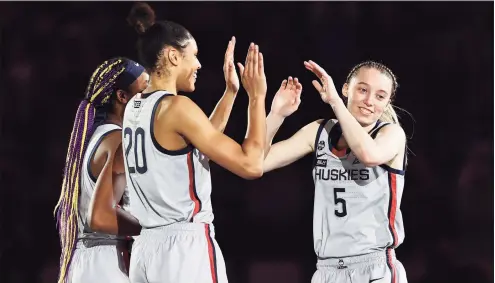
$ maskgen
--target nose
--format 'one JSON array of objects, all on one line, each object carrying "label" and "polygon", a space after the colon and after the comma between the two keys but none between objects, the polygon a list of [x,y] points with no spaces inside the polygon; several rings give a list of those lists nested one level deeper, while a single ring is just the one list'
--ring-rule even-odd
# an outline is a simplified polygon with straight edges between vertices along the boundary
[{"label": "nose", "polygon": [[364,102],[367,106],[372,106],[373,104],[373,99],[371,94],[369,94],[365,97]]},{"label": "nose", "polygon": [[198,59],[198,65],[197,70],[201,69],[201,67],[202,67],[200,62],[199,61]]}]

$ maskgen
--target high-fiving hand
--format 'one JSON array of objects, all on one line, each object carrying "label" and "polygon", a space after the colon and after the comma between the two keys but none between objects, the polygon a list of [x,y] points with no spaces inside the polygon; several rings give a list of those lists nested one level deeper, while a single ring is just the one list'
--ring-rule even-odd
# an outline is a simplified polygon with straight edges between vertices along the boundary
[{"label": "high-fiving hand", "polygon": [[312,82],[314,86],[319,93],[323,101],[328,104],[332,105],[340,99],[339,95],[336,89],[332,78],[328,75],[326,71],[313,61],[309,60],[310,61],[304,61],[304,66],[309,70],[315,74],[320,80],[321,84],[316,80],[313,80]]},{"label": "high-fiving hand", "polygon": [[261,52],[259,52],[259,46],[251,42],[248,52],[244,67],[241,63],[237,63],[240,71],[241,79],[243,86],[250,97],[254,98],[256,96],[266,96],[267,87],[266,78],[264,70],[264,63],[263,56]]},{"label": "high-fiving hand", "polygon": [[236,71],[234,63],[234,53],[236,41],[235,37],[232,37],[228,44],[225,54],[223,68],[226,85],[227,90],[237,93],[240,87],[239,78]]},{"label": "high-fiving hand", "polygon": [[281,85],[279,89],[275,95],[271,107],[271,112],[278,115],[285,117],[289,116],[297,110],[301,102],[302,85],[299,83],[298,78],[293,79],[291,76],[287,80],[283,80]]}]

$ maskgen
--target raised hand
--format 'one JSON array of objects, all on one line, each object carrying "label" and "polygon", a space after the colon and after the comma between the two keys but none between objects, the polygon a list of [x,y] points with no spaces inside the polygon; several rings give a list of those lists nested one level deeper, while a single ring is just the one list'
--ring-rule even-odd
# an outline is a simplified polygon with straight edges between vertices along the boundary
[{"label": "raised hand", "polygon": [[287,80],[283,80],[281,85],[279,89],[275,95],[271,107],[271,112],[275,114],[280,116],[285,117],[289,116],[297,110],[301,102],[302,85],[299,83],[298,78],[293,79],[290,75]]},{"label": "raised hand", "polygon": [[236,71],[234,63],[234,52],[236,41],[235,37],[232,37],[228,44],[225,54],[223,68],[226,85],[227,90],[237,94],[240,86],[239,78]]},{"label": "raised hand", "polygon": [[331,105],[340,99],[339,95],[336,89],[332,79],[326,72],[326,71],[313,61],[309,60],[310,61],[304,61],[304,66],[309,70],[315,74],[320,80],[321,84],[316,80],[313,80],[312,83],[320,95],[322,100],[326,103]]},{"label": "raised hand", "polygon": [[261,52],[259,52],[259,46],[251,43],[249,47],[244,67],[241,63],[237,63],[240,71],[241,79],[243,86],[250,97],[253,98],[257,96],[266,96],[267,87],[266,78],[264,71],[264,63],[263,56]]}]

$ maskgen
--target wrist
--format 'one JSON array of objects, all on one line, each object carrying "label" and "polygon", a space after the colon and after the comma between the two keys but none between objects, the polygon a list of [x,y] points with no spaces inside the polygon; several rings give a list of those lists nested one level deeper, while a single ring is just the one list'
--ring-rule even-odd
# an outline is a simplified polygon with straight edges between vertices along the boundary
[{"label": "wrist", "polygon": [[263,96],[257,95],[250,95],[249,98],[249,104],[258,104],[263,103],[264,105],[265,101],[265,98]]},{"label": "wrist", "polygon": [[269,120],[273,121],[277,123],[282,123],[285,119],[286,117],[271,110],[267,117],[267,120]]},{"label": "wrist", "polygon": [[226,88],[224,92],[224,95],[231,95],[236,96],[238,92],[239,91],[234,89],[234,88],[227,86],[226,87]]},{"label": "wrist", "polygon": [[346,108],[346,106],[341,98],[340,97],[336,99],[329,102],[328,103],[334,111],[337,108],[342,107]]},{"label": "wrist", "polygon": [[256,99],[260,100],[258,99],[264,99],[266,96],[266,92],[262,92],[254,91],[252,92],[248,92],[248,96],[250,100]]}]

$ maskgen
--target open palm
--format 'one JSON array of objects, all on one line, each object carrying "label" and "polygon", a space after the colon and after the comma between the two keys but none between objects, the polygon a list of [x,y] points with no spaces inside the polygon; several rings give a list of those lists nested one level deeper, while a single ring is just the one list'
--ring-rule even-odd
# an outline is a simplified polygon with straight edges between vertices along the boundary
[{"label": "open palm", "polygon": [[285,117],[289,116],[297,110],[301,102],[302,85],[299,82],[297,78],[293,79],[292,77],[287,78],[289,79],[283,81],[272,102],[271,111],[276,114]]},{"label": "open palm", "polygon": [[234,63],[234,53],[236,41],[235,37],[232,37],[228,44],[225,55],[223,68],[226,85],[227,89],[231,90],[232,92],[237,93],[239,89],[240,85],[239,78],[236,71]]}]

